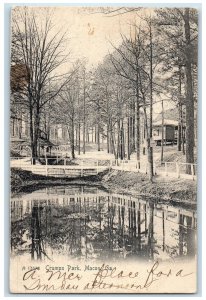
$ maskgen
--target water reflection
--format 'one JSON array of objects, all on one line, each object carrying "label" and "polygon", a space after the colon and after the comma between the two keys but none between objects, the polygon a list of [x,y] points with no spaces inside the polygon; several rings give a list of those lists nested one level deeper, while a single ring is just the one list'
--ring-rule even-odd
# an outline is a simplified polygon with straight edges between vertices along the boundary
[{"label": "water reflection", "polygon": [[110,194],[95,188],[79,186],[49,188],[11,199],[11,251],[13,255],[28,255],[35,260],[49,259],[53,261],[58,254],[85,259],[106,259],[113,260],[139,258],[147,260],[152,260],[157,258],[161,260],[178,257],[193,257],[196,252],[196,214],[192,211],[156,203],[147,199],[136,199],[124,195]]}]

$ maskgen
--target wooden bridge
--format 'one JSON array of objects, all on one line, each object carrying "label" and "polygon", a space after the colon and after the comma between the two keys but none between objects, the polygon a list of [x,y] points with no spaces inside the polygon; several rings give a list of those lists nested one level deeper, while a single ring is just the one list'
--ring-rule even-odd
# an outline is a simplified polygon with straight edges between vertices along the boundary
[{"label": "wooden bridge", "polygon": [[60,177],[64,178],[67,177],[72,178],[89,176],[96,175],[108,169],[108,166],[105,166],[99,165],[98,161],[92,164],[88,165],[88,163],[81,161],[83,162],[79,165],[67,165],[67,161],[70,160],[65,158],[63,160],[63,165],[51,165],[48,163],[50,158],[46,159],[45,164],[41,164],[37,161],[36,164],[32,164],[33,159],[29,158],[25,158],[23,159],[12,159],[11,162],[10,166],[14,168],[19,168],[25,170],[30,171],[34,174],[35,174],[54,177]]},{"label": "wooden bridge", "polygon": [[[37,159],[36,164],[32,163],[34,159],[27,157],[28,158],[16,157],[11,157],[10,164],[11,168],[18,168],[30,171],[35,174],[56,177],[60,177],[64,178],[67,177],[72,178],[89,176],[96,175],[106,170],[111,170],[111,169],[123,171],[137,172],[147,174],[148,170],[148,165],[149,164],[134,160],[121,160],[101,159],[97,160],[91,159],[83,160],[79,160],[79,164],[72,164],[70,158],[62,158],[60,157],[56,159],[52,158],[42,158],[40,163]],[[197,180],[197,164],[191,164],[175,162],[165,162],[161,165],[157,165],[154,161],[154,174],[163,177],[183,178],[184,179]],[[186,174],[186,168],[189,164],[191,174]],[[55,165],[50,163],[55,160]]]}]

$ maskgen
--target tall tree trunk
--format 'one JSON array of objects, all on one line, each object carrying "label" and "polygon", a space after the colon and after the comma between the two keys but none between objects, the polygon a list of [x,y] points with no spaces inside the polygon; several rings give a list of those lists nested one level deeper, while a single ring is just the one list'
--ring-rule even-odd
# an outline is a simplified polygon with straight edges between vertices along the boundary
[{"label": "tall tree trunk", "polygon": [[75,130],[76,137],[75,138],[75,145],[78,146],[78,127],[76,127]]},{"label": "tall tree trunk", "polygon": [[92,125],[92,144],[94,141],[94,136],[93,138],[94,133],[94,129]]},{"label": "tall tree trunk", "polygon": [[98,97],[98,101],[97,114],[98,118],[97,119],[97,148],[99,152],[100,150],[100,116],[101,118],[100,110],[100,106],[99,99]]},{"label": "tall tree trunk", "polygon": [[48,114],[47,121],[47,130],[46,131],[47,135],[47,139],[50,140],[50,128],[51,118],[50,103],[49,104]]},{"label": "tall tree trunk", "polygon": [[78,155],[80,155],[81,151],[81,124],[80,109],[80,101],[79,96],[80,98],[79,92],[80,88],[79,83],[79,77],[78,79],[78,95],[77,93],[78,101]]},{"label": "tall tree trunk", "polygon": [[107,95],[106,99],[107,111],[107,153],[110,153],[110,116],[109,112],[110,106],[109,108],[109,103],[108,92]]},{"label": "tall tree trunk", "polygon": [[152,25],[150,20],[150,132],[148,142],[148,154],[149,172],[149,178],[150,182],[152,182],[153,174],[153,146],[152,148],[151,143],[153,128],[153,49],[152,30]]},{"label": "tall tree trunk", "polygon": [[89,143],[90,142],[89,133],[89,129],[87,124],[87,131],[86,129],[87,135],[87,142]]},{"label": "tall tree trunk", "polygon": [[37,105],[34,117],[34,137],[33,141],[34,151],[34,156],[36,159],[39,155],[38,150],[38,143],[40,127],[40,113],[38,105]]},{"label": "tall tree trunk", "polygon": [[12,122],[12,136],[15,136],[15,119],[13,117]]},{"label": "tall tree trunk", "polygon": [[74,122],[75,121],[71,120],[71,126],[68,127],[68,132],[70,140],[71,154],[73,160],[75,157],[75,149],[74,134],[75,134],[74,131]]},{"label": "tall tree trunk", "polygon": [[137,95],[136,98],[136,155],[137,161],[140,161],[140,115],[139,98],[139,90],[138,83],[137,81],[137,86],[136,91]]},{"label": "tall tree trunk", "polygon": [[98,121],[97,128],[97,141],[98,151],[100,151],[100,126]]},{"label": "tall tree trunk", "polygon": [[145,121],[145,117],[144,117],[143,132],[144,142],[142,152],[143,155],[146,155],[146,149],[145,145],[146,137],[146,132],[145,134],[146,130]]},{"label": "tall tree trunk", "polygon": [[162,127],[161,132],[162,130],[161,146],[161,164],[163,163],[164,155],[164,108],[163,99],[162,101]]},{"label": "tall tree trunk", "polygon": [[135,150],[136,145],[135,136],[135,118],[136,120],[135,113],[135,102],[133,98],[132,103],[132,108],[131,106],[132,110],[131,125],[131,134],[132,148],[132,152],[136,151]]},{"label": "tall tree trunk", "polygon": [[[130,127],[130,132],[129,130],[130,136],[130,154],[132,154],[134,150],[134,146],[135,140],[133,134],[133,127],[134,121],[133,123],[134,119],[133,121],[133,116],[130,116],[130,123],[129,121],[130,125],[129,123]],[[133,115],[133,107],[131,112],[132,112]]]},{"label": "tall tree trunk", "polygon": [[120,119],[118,119],[117,126],[118,126],[117,129],[117,159],[122,156],[121,155],[120,152],[121,154],[121,147],[120,143],[121,137],[120,138],[121,133],[120,124]]},{"label": "tall tree trunk", "polygon": [[120,141],[120,159],[123,160],[125,156],[125,151],[124,138],[124,134],[123,119],[121,122],[121,126]]},{"label": "tall tree trunk", "polygon": [[181,101],[182,95],[182,78],[181,67],[179,64],[179,94],[178,111],[178,132],[177,143],[177,147],[178,151],[181,151],[182,147],[182,119],[181,121],[182,115],[182,99]]},{"label": "tall tree trunk", "polygon": [[31,149],[32,163],[35,164],[35,155],[34,142],[34,138],[33,123],[33,110],[31,105],[30,104],[29,111],[29,121],[30,127],[29,125],[30,135]]},{"label": "tall tree trunk", "polygon": [[109,119],[107,122],[107,153],[110,153],[110,141],[109,128]]},{"label": "tall tree trunk", "polygon": [[130,160],[130,117],[128,117],[127,120],[127,159]]},{"label": "tall tree trunk", "polygon": [[80,156],[81,150],[81,129],[80,120],[78,123],[78,153]]},{"label": "tall tree trunk", "polygon": [[[143,108],[144,114],[145,132],[144,130],[145,135],[145,139],[146,143],[147,153],[149,169],[149,180],[152,181],[151,174],[151,167],[150,169],[151,162],[151,158],[150,153],[151,153],[150,149],[151,151],[150,142],[150,135],[147,118],[146,106],[146,102],[144,97],[143,96],[144,100],[144,104]],[[147,171],[148,173],[148,169],[147,167]]]},{"label": "tall tree trunk", "polygon": [[184,156],[185,154],[185,132],[184,128],[183,115],[183,106],[181,109],[181,133],[182,147],[182,152]]},{"label": "tall tree trunk", "polygon": [[83,154],[85,154],[85,146],[86,130],[86,115],[85,117],[86,111],[86,105],[85,100],[86,102],[86,96],[85,91],[86,93],[85,80],[85,69],[84,71],[84,80],[83,95]]},{"label": "tall tree trunk", "polygon": [[19,137],[21,140],[22,134],[22,114],[19,121],[18,120],[19,128]]},{"label": "tall tree trunk", "polygon": [[114,152],[113,144],[112,135],[112,121],[110,118],[109,123],[109,143],[110,153],[113,154]]},{"label": "tall tree trunk", "polygon": [[75,149],[74,134],[74,122],[72,119],[71,134],[71,151],[72,159],[76,158],[75,157]]},{"label": "tall tree trunk", "polygon": [[177,144],[177,150],[180,151],[182,150],[182,124],[181,117],[182,113],[181,115],[182,106],[180,102],[178,104],[178,129]]},{"label": "tall tree trunk", "polygon": [[95,125],[94,139],[95,143],[96,145],[97,143],[97,125]]},{"label": "tall tree trunk", "polygon": [[117,159],[117,153],[115,147],[115,142],[113,129],[112,125],[112,121],[111,123],[111,131],[110,129],[111,136],[112,148],[114,155],[115,159]]},{"label": "tall tree trunk", "polygon": [[[184,13],[184,23],[185,39],[186,43],[185,48],[185,64],[186,86],[186,163],[194,163],[194,105],[193,92],[192,85],[193,87],[192,77],[192,73],[191,52],[190,27],[190,12],[189,8],[185,8]],[[186,168],[186,172],[187,174],[191,174],[191,166],[187,164]]]}]

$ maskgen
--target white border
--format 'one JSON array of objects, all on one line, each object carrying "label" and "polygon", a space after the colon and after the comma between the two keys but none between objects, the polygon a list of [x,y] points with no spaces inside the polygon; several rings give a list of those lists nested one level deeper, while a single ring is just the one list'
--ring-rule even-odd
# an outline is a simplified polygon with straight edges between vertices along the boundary
[{"label": "white border", "polygon": [[[3,241],[4,233],[4,216],[4,207],[6,199],[4,195],[4,186],[8,186],[8,182],[4,182],[4,158],[8,156],[8,154],[4,152],[4,128],[4,45],[4,4],[8,4],[12,3],[17,4],[27,3],[29,4],[33,3],[38,4],[67,4],[71,3],[76,5],[81,4],[87,5],[91,4],[98,5],[106,5],[126,3],[127,1],[118,0],[108,1],[102,0],[98,2],[93,0],[74,2],[76,1],[62,0],[58,1],[50,0],[39,1],[17,0],[10,1],[8,0],[0,0],[0,46],[0,70],[1,74],[0,87],[0,91],[1,95],[0,100],[0,136],[1,140],[0,151],[0,168],[1,172],[0,181],[0,191],[1,195],[0,200],[0,227],[1,233],[0,256],[0,299],[5,299],[4,290],[4,280],[5,274],[4,267],[4,255],[8,255],[8,253],[4,253]],[[202,295],[186,296],[172,296],[172,298],[179,299],[183,298],[206,299],[206,277],[205,273],[206,265],[206,260],[204,256],[206,253],[205,239],[206,221],[206,180],[205,182],[206,174],[206,165],[204,157],[206,150],[205,134],[206,122],[206,104],[205,89],[206,83],[205,72],[206,60],[205,56],[206,52],[205,42],[206,30],[205,22],[206,14],[206,0],[199,1],[185,0],[179,1],[175,0],[166,2],[161,0],[157,1],[153,0],[147,1],[143,1],[129,1],[129,4],[141,4],[145,5],[149,4],[164,3],[165,5],[176,4],[202,4],[202,63],[201,61],[202,69],[202,77],[199,78],[199,85],[202,80],[202,111],[199,109],[199,119],[202,120],[202,142],[201,149],[202,157],[199,157],[199,162],[202,166],[202,186],[200,186],[200,195],[202,193],[202,208],[201,206],[202,214],[202,268]],[[120,297],[126,299],[130,296],[122,296],[118,295],[110,296],[93,295],[85,296],[66,296],[71,299],[75,299],[81,297],[88,299],[91,297],[105,297],[109,298],[114,297]],[[131,297],[136,297],[144,299],[148,299],[152,297],[160,297],[165,300],[168,296],[161,295],[145,296],[136,295]],[[65,296],[55,296],[47,295],[47,297],[53,297],[57,299],[61,299]],[[45,296],[38,295],[40,296],[32,296],[33,299],[39,298],[45,299]],[[31,296],[18,295],[24,299],[29,299]],[[17,297],[12,295],[11,299]]]}]

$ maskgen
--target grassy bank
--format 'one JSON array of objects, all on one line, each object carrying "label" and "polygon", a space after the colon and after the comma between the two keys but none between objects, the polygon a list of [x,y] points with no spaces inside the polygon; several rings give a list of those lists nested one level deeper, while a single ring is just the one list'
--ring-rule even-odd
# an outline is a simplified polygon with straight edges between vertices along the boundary
[{"label": "grassy bank", "polygon": [[114,170],[102,177],[102,184],[108,188],[120,193],[126,193],[134,195],[138,193],[138,194],[143,195],[147,195],[171,203],[190,205],[196,206],[197,198],[196,182],[191,180],[179,179],[173,179],[169,177],[163,178],[158,176],[153,178],[153,183],[149,182],[147,175],[138,173],[130,172],[123,172]]},{"label": "grassy bank", "polygon": [[31,192],[36,190],[47,186],[58,185],[77,184],[81,184],[94,185],[101,186],[101,174],[98,178],[98,176],[90,176],[82,178],[77,178],[73,179],[67,178],[48,177],[43,175],[33,174],[32,172],[19,169],[15,168],[11,168],[10,178],[11,178],[11,193]]},{"label": "grassy bank", "polygon": [[109,172],[106,171],[100,175],[74,179],[64,178],[49,177],[33,174],[28,171],[24,171],[17,169],[11,169],[11,191],[15,193],[32,191],[46,186],[57,185],[78,184],[95,185],[109,190],[113,192],[133,195],[135,196],[140,195],[144,195],[164,201],[176,204],[196,206],[197,194],[195,181],[182,179],[172,179],[169,177],[164,178],[154,177],[153,183],[149,183],[147,175],[138,173],[113,170]]}]

